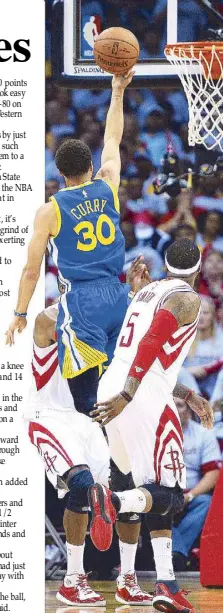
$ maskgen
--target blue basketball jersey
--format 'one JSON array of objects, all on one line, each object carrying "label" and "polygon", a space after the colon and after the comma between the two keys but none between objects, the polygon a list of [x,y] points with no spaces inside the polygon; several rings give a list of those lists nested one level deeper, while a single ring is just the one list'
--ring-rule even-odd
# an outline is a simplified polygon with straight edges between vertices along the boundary
[{"label": "blue basketball jersey", "polygon": [[119,204],[117,192],[110,183],[101,179],[96,179],[77,186],[62,189],[50,198],[55,207],[58,221],[58,230],[57,235],[49,239],[49,250],[59,271],[62,280],[73,283],[120,275],[124,264],[124,239],[119,224]]}]

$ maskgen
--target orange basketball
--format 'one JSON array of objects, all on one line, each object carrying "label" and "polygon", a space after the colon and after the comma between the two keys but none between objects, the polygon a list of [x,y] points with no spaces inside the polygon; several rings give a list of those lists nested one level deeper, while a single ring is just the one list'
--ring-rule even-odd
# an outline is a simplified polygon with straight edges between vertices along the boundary
[{"label": "orange basketball", "polygon": [[134,34],[128,30],[121,27],[111,27],[111,28],[104,30],[97,38],[94,45],[94,55],[96,63],[98,66],[107,72],[114,74],[125,74],[134,66],[138,59],[139,55],[139,44]]}]

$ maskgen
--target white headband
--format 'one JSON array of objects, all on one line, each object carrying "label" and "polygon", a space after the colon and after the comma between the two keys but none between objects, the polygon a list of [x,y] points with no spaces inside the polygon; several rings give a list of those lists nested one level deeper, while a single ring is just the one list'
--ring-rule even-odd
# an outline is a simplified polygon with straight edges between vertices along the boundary
[{"label": "white headband", "polygon": [[184,269],[180,269],[170,266],[167,260],[167,258],[165,255],[165,264],[169,272],[170,272],[176,275],[188,276],[195,272],[199,269],[201,261],[201,255],[200,253],[200,257],[196,265],[190,268]]}]

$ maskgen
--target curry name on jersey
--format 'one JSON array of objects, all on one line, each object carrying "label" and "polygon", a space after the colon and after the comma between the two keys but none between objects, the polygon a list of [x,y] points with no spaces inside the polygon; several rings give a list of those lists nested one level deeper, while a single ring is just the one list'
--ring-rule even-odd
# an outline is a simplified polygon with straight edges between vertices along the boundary
[{"label": "curry name on jersey", "polygon": [[113,276],[118,277],[122,270],[124,263],[124,238],[120,229],[119,200],[115,189],[109,182],[99,179],[95,179],[79,186],[65,188],[56,193],[51,199],[55,207],[58,223],[58,235],[49,239],[49,250],[58,268],[61,280],[72,282],[95,280],[99,278]]}]

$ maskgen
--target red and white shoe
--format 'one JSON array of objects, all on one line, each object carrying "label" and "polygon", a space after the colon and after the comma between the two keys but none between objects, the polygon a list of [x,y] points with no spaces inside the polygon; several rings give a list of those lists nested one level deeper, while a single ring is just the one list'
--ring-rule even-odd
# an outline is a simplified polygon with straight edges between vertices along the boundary
[{"label": "red and white shoe", "polygon": [[137,581],[136,575],[134,572],[123,575],[120,575],[117,579],[117,590],[115,596],[116,601],[123,604],[127,604],[133,606],[152,606],[153,600],[153,596],[149,594],[142,591]]},{"label": "red and white shoe", "polygon": [[153,599],[153,608],[164,613],[196,613],[193,605],[186,600],[183,595],[184,593],[187,594],[187,592],[179,591],[173,595],[165,584],[166,583],[157,582],[155,587],[155,591]]},{"label": "red and white shoe", "polygon": [[81,607],[99,607],[106,606],[106,602],[101,595],[95,592],[88,584],[86,575],[77,575],[77,580],[75,586],[67,587],[63,584],[57,594],[56,593],[56,598],[63,603],[70,605]]},{"label": "red and white shoe", "polygon": [[88,496],[89,505],[92,513],[92,517],[90,527],[90,535],[95,547],[101,551],[105,551],[109,549],[111,545],[113,533],[113,525],[116,520],[116,511],[111,501],[112,492],[107,488],[97,483],[89,487]]}]

